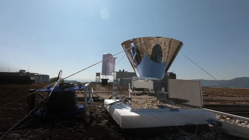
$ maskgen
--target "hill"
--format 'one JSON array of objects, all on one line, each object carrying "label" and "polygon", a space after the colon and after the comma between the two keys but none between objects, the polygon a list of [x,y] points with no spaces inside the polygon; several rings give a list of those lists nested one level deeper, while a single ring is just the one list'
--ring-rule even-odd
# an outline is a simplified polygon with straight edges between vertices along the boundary
[{"label": "hill", "polygon": [[201,81],[202,86],[205,87],[223,87],[238,88],[249,88],[249,77],[237,77],[239,78],[235,78],[230,80],[218,80],[220,81],[212,80],[207,80],[199,79],[197,80]]}]

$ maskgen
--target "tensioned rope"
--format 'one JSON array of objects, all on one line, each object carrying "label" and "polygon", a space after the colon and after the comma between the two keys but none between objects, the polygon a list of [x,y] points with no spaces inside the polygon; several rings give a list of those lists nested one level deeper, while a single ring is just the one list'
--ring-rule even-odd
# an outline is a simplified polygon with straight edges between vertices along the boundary
[{"label": "tensioned rope", "polygon": [[125,56],[126,55],[123,55],[116,64],[118,64]]},{"label": "tensioned rope", "polygon": [[[108,57],[105,59],[104,59],[101,61],[94,63],[94,64],[87,67],[72,74],[66,77],[61,79],[62,80],[64,80],[81,72],[98,64],[108,59],[112,58],[112,57],[120,54],[126,50],[131,49],[131,47],[126,47],[128,48],[123,48],[123,51],[121,51],[117,53],[112,56]],[[1,108],[6,106],[15,102],[31,95],[34,94],[40,90],[52,85],[56,83],[55,81],[54,83],[52,83],[42,88],[38,89],[35,91],[20,98],[16,100],[6,104],[0,107]],[[142,41],[136,44],[137,45],[141,44],[142,43],[146,42],[146,40],[144,41]]]},{"label": "tensioned rope", "polygon": [[[64,78],[59,78],[58,81],[54,82],[55,83],[49,84],[50,85],[43,87],[45,88],[54,84],[55,84],[54,87],[62,80],[64,80],[77,74],[81,72],[98,64],[104,61],[105,60],[110,59],[112,57],[122,53],[125,50],[129,49],[131,47],[128,47],[124,49],[124,50],[117,53],[112,56],[105,59],[87,67],[70,75]],[[36,92],[42,90],[40,89],[39,89],[35,91],[12,102],[6,104],[0,107],[1,108],[13,103],[26,97],[36,93]],[[5,133],[1,139],[7,135],[10,131],[22,121],[29,115],[32,113],[30,112],[33,112],[36,107],[28,113],[24,118],[15,125],[8,131]],[[207,72],[193,61],[185,55],[183,54],[184,56],[200,68],[216,80],[218,81],[217,79],[212,76],[212,75]],[[125,55],[124,56],[116,63],[120,62]],[[146,42],[144,41],[142,42],[135,44],[137,45],[141,43]]]},{"label": "tensioned rope", "polygon": [[[93,64],[94,65],[91,65],[85,68],[70,75],[64,78],[61,78],[61,70],[58,76],[58,80],[57,81],[44,87],[45,88],[54,84],[55,83],[55,84],[49,95],[51,94],[55,87],[60,81],[68,78],[77,74],[81,72],[98,64],[104,61],[105,60],[112,58],[112,57],[117,55],[121,53],[125,50],[129,49],[131,47],[126,47],[128,48],[123,48],[124,50],[117,53],[112,56],[109,57],[103,60]],[[8,133],[24,120],[37,108],[39,104],[37,106],[28,113],[27,114],[27,115],[12,127],[2,136],[0,140],[1,140],[5,137],[6,137]],[[1,108],[12,103],[13,103],[26,97],[36,93],[38,91],[42,89],[39,89],[35,91],[14,101],[4,105],[0,107]],[[145,41],[138,43],[139,44],[144,42]],[[41,102],[45,100],[45,98],[41,101]]]},{"label": "tensioned rope", "polygon": [[[9,134],[7,133],[9,133],[17,126],[23,121],[35,110],[36,110],[40,103],[41,103],[46,99],[44,98],[43,100],[39,102],[37,106],[35,107],[30,111],[25,115],[27,116],[25,116],[13,126],[6,132],[4,134],[1,138],[1,140]],[[55,88],[55,86],[61,81],[62,71],[61,69],[58,75],[58,78],[56,82],[56,84],[55,83],[48,96],[49,97],[50,97],[50,96]],[[45,104],[44,107],[45,109]],[[49,99],[51,98],[47,98]]]},{"label": "tensioned rope", "polygon": [[[40,91],[40,90],[52,85],[58,83],[56,82],[58,81],[54,82],[46,86],[35,91],[20,98],[6,104],[0,107],[1,108],[2,108],[13,103],[22,99],[36,93],[36,92]],[[103,60],[96,63],[85,68],[70,75],[64,78],[61,78],[61,80],[64,80],[81,72],[98,64],[104,61],[105,60],[110,59],[112,56],[111,57],[109,57]],[[123,52],[124,51],[121,51],[119,52],[114,55],[113,56],[115,56]],[[129,49],[128,47],[127,49]]]},{"label": "tensioned rope", "polygon": [[213,76],[200,66],[188,57],[184,54],[181,52],[182,56],[183,55],[189,60],[202,70],[214,79],[220,84],[224,87],[226,86],[223,84]]}]

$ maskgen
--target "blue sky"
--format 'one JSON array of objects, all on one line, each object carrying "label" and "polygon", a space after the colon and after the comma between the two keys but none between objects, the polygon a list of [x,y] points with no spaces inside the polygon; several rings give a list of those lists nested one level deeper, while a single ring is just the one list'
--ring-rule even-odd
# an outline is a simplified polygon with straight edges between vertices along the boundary
[{"label": "blue sky", "polygon": [[[45,0],[41,1],[25,0],[20,1],[16,0],[2,0],[0,3],[0,71],[17,71],[20,69],[27,69],[30,65],[30,71],[39,73],[48,74],[52,77],[57,75],[58,71],[62,69],[64,77],[69,75],[90,65],[101,60],[103,53],[110,53],[114,54],[122,50],[120,43],[126,40],[137,37],[156,36],[160,36],[174,38],[183,42],[184,44],[180,52],[185,54],[211,74],[218,79],[231,79],[237,77],[247,77],[249,73],[249,46],[249,0],[208,0],[204,1],[196,0],[128,0],[124,1],[110,0],[91,0],[86,1],[80,0]],[[169,71],[174,71],[179,79],[213,79],[179,53]],[[102,64],[100,64],[70,78],[75,79],[95,80],[95,72],[100,72]],[[117,65],[116,69],[124,69],[128,71],[133,71],[126,57],[124,57]],[[118,56],[118,61],[125,54],[123,53]]]}]

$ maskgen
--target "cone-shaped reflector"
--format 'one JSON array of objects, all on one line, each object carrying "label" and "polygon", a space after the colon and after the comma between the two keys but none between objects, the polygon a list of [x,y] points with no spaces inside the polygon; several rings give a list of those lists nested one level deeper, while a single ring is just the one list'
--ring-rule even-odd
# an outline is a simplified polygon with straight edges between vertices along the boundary
[{"label": "cone-shaped reflector", "polygon": [[174,39],[162,37],[143,37],[141,38],[137,38],[130,40],[128,40],[122,43],[122,47],[124,50],[128,59],[132,66],[138,77],[148,77],[159,78],[163,78],[166,72],[167,72],[174,60],[181,48],[183,44],[182,42]]}]

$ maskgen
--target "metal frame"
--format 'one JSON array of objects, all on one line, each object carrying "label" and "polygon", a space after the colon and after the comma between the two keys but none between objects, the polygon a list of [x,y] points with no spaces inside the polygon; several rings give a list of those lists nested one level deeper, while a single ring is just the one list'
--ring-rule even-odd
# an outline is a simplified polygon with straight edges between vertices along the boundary
[{"label": "metal frame", "polygon": [[[93,91],[91,87],[91,83],[86,83],[84,87],[84,114],[86,115],[89,108],[88,107],[89,104],[93,101],[92,97],[92,93]],[[87,102],[87,92],[89,92],[89,99]]]}]

